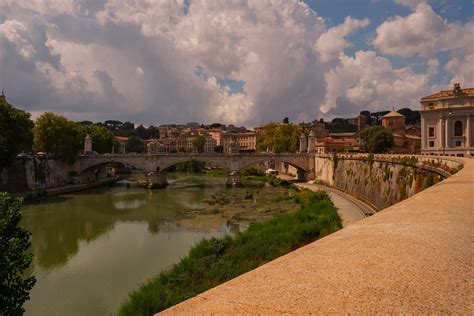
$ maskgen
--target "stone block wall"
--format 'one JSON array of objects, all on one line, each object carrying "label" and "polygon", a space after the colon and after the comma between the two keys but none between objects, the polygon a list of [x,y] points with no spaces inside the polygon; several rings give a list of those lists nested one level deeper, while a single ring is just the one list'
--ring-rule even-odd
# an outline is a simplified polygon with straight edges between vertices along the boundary
[{"label": "stone block wall", "polygon": [[379,209],[383,209],[407,198],[442,180],[444,172],[454,173],[458,170],[459,164],[455,162],[444,162],[429,160],[420,160],[416,157],[397,158],[383,155],[384,160],[378,160],[382,157],[366,156],[359,157],[329,156],[316,158],[316,181],[324,183],[355,195],[370,202]]}]

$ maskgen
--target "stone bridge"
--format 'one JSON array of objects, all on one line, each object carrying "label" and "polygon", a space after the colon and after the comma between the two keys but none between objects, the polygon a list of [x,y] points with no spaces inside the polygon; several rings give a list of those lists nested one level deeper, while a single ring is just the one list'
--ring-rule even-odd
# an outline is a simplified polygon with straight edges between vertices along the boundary
[{"label": "stone bridge", "polygon": [[245,168],[253,164],[267,162],[274,166],[279,163],[285,163],[295,167],[298,171],[298,178],[302,180],[310,180],[314,179],[315,156],[314,153],[287,153],[275,154],[271,153],[243,154],[191,153],[192,154],[177,153],[175,154],[114,154],[82,156],[77,160],[73,167],[74,171],[79,174],[107,164],[114,163],[121,164],[126,167],[132,167],[144,171],[147,175],[147,180],[149,188],[157,188],[167,186],[166,176],[166,172],[168,168],[179,163],[193,161],[205,162],[220,167],[228,172],[228,177],[227,186],[232,187],[241,185],[240,176],[240,171]]}]

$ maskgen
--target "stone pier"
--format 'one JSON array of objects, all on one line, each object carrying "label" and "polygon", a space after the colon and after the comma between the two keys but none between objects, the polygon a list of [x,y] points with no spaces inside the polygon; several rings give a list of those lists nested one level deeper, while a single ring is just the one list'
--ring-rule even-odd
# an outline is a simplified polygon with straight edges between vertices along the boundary
[{"label": "stone pier", "polygon": [[228,179],[226,183],[226,187],[229,188],[242,188],[243,186],[242,182],[241,181],[240,173],[237,171],[231,171],[228,175]]},{"label": "stone pier", "polygon": [[165,188],[168,184],[166,176],[166,172],[159,172],[151,171],[147,173],[146,178],[147,184],[147,188],[152,189]]}]

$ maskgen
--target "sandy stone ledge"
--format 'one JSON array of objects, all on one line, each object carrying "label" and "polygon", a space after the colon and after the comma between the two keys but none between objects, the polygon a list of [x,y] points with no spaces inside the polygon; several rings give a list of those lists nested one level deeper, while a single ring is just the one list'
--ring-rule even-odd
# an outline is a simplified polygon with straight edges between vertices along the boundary
[{"label": "sandy stone ledge", "polygon": [[161,314],[225,315],[234,314],[373,314],[377,313],[390,314],[453,314],[474,315],[474,159],[463,159],[464,167],[461,171],[432,187],[371,217],[353,224],[333,234],[297,250],[169,309]]}]

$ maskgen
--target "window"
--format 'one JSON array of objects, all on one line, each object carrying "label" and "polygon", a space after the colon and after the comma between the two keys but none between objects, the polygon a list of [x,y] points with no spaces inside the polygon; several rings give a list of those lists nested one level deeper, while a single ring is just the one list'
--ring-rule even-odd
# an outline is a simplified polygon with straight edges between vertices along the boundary
[{"label": "window", "polygon": [[434,141],[429,141],[429,147],[434,147]]},{"label": "window", "polygon": [[456,141],[455,144],[456,147],[461,147],[461,141]]},{"label": "window", "polygon": [[462,122],[460,121],[456,121],[454,125],[454,136],[463,136],[463,129]]},{"label": "window", "polygon": [[435,128],[433,127],[429,127],[429,134],[428,132],[429,136],[430,137],[434,137],[435,132]]}]

